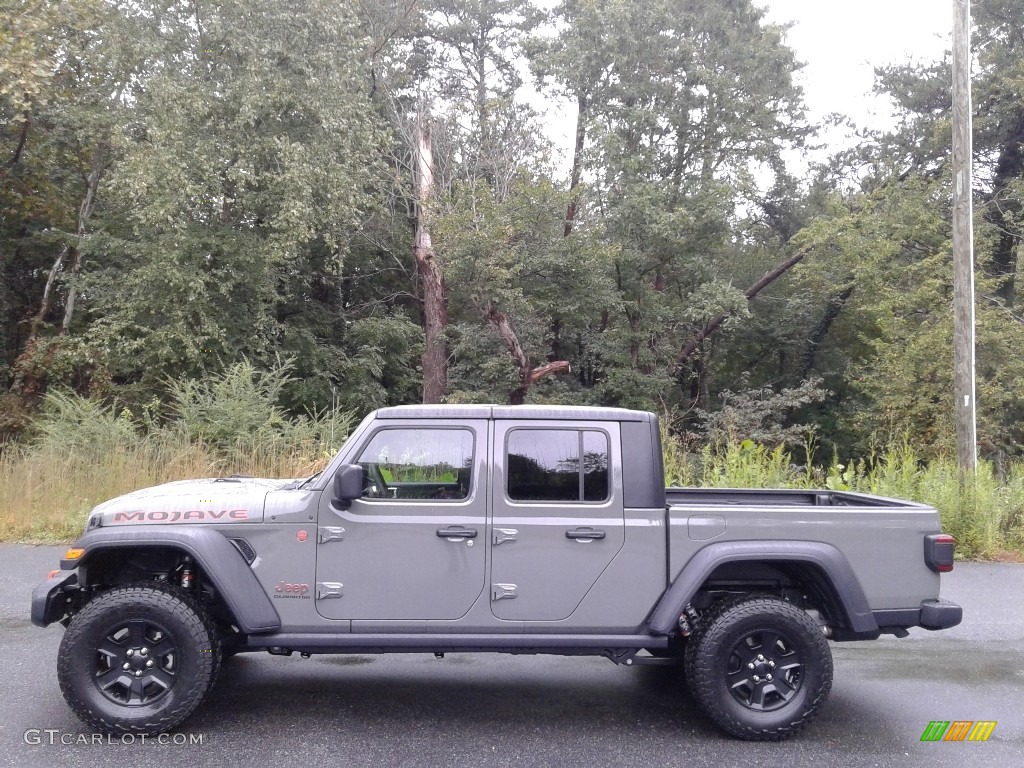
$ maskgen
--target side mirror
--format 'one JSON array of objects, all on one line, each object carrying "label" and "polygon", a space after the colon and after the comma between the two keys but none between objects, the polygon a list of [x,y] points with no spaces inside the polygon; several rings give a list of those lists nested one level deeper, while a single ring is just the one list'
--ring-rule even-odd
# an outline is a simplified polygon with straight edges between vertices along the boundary
[{"label": "side mirror", "polygon": [[333,478],[334,496],[339,501],[348,502],[361,497],[365,484],[365,470],[362,466],[355,464],[345,464],[338,469]]}]

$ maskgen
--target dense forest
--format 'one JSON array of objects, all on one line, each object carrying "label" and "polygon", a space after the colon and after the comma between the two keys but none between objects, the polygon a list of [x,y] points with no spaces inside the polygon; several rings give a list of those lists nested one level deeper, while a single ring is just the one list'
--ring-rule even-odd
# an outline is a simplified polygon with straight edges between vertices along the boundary
[{"label": "dense forest", "polygon": [[[888,133],[860,131],[858,144],[797,175],[789,164],[817,140],[794,78],[801,66],[784,33],[750,0],[565,0],[556,6],[520,0],[0,0],[0,436],[9,443],[29,436],[49,393],[74,393],[144,423],[159,424],[188,387],[239,369],[290,372],[273,392],[282,414],[296,415],[341,409],[355,417],[381,405],[417,402],[552,402],[656,409],[686,445],[748,439],[767,445],[815,446],[820,458],[869,455],[899,439],[924,461],[952,449],[951,62],[894,65],[877,71],[877,89],[895,104],[899,128]],[[974,120],[979,436],[981,455],[1002,464],[1022,455],[1024,330],[1016,299],[1024,210],[1024,0],[989,0],[974,6]],[[569,163],[558,164],[531,92],[572,105],[576,141]]]}]

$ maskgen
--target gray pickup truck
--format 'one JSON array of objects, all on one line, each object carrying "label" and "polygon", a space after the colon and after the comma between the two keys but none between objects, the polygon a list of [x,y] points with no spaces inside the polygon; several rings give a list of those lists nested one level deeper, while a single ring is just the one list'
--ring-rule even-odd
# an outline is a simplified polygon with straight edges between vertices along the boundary
[{"label": "gray pickup truck", "polygon": [[232,477],[170,483],[130,493],[95,507],[83,534],[32,597],[32,622],[65,625],[57,666],[60,687],[69,705],[87,725],[111,733],[163,733],[185,720],[205,698],[223,661],[239,652],[301,653],[484,652],[605,656],[618,664],[681,663],[692,694],[709,718],[737,738],[778,740],[790,736],[809,722],[830,693],[833,671],[829,641],[868,640],[883,634],[906,636],[908,628],[943,629],[960,623],[961,607],[939,598],[940,572],[953,569],[954,543],[930,506],[868,495],[823,491],[665,489],[658,419],[648,412],[583,407],[457,405],[392,407],[367,416],[323,472],[300,481]]}]

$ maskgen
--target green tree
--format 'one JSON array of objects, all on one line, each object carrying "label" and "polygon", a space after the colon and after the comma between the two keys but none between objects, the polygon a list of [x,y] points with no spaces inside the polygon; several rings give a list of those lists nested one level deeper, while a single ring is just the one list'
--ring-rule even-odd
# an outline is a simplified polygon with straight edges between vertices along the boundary
[{"label": "green tree", "polygon": [[[813,342],[804,358],[808,374],[821,374],[834,397],[820,418],[829,423],[830,437],[849,450],[863,451],[906,435],[930,457],[951,451],[954,445],[952,414],[952,278],[950,218],[950,153],[951,117],[949,59],[935,64],[910,64],[879,69],[877,91],[891,98],[901,120],[896,131],[867,135],[861,147],[837,157],[828,174],[834,194],[797,239],[811,254],[797,272],[794,287],[801,291],[803,314],[794,325],[795,334]],[[974,75],[976,313],[979,444],[984,455],[1000,457],[1020,454],[1021,377],[1024,372],[1012,350],[1022,342],[1021,322],[1014,311],[1018,251],[1022,235],[1020,209],[1024,165],[1020,161],[1021,118],[1024,108],[1017,85],[1021,80],[1020,42],[1013,20],[1024,8],[1018,0],[1003,0],[975,8],[974,46],[979,55]]]},{"label": "green tree", "polygon": [[668,0],[640,5],[610,0],[583,2],[570,0],[557,8],[564,27],[556,42],[537,45],[536,70],[577,101],[578,123],[572,181],[576,194],[567,211],[566,233],[600,220],[601,235],[616,254],[612,267],[618,300],[604,309],[597,355],[609,372],[600,383],[603,401],[649,407],[707,401],[709,364],[713,348],[702,341],[724,323],[725,329],[748,315],[748,298],[740,286],[752,286],[775,264],[786,262],[785,240],[761,216],[766,204],[778,202],[760,188],[757,173],[783,175],[782,148],[798,146],[807,132],[802,120],[801,93],[791,80],[797,64],[782,40],[783,29],[763,22],[763,12],[748,2]]},{"label": "green tree", "polygon": [[[408,174],[404,197],[414,232],[414,248],[425,340],[423,358],[424,401],[439,402],[447,393],[449,321],[468,326],[483,321],[503,347],[522,385],[504,390],[515,400],[523,399],[529,386],[543,375],[567,369],[564,361],[547,368],[525,349],[514,320],[497,300],[498,286],[487,301],[453,301],[452,297],[471,294],[479,284],[451,283],[453,273],[462,278],[482,273],[455,262],[467,253],[475,264],[481,255],[479,233],[499,231],[479,218],[484,210],[493,211],[522,189],[523,171],[538,172],[542,144],[532,112],[516,100],[523,38],[539,21],[539,13],[524,0],[439,0],[424,5],[403,42],[411,53],[401,67],[392,67],[389,75],[394,121],[406,152],[394,162]],[[460,234],[452,222],[464,222],[466,211],[477,211],[470,215],[471,226]],[[484,249],[490,254],[501,240]]]},{"label": "green tree", "polygon": [[[179,17],[165,20],[159,47],[152,51],[155,64],[116,139],[123,158],[112,176],[106,235],[95,239],[93,248],[104,256],[87,275],[92,331],[103,341],[118,379],[151,387],[158,377],[216,370],[242,356],[266,364],[283,343],[312,352],[299,374],[328,378],[340,375],[342,355],[336,351],[342,330],[322,316],[340,310],[340,282],[345,255],[372,205],[383,135],[366,98],[369,84],[361,26],[347,7],[323,0],[306,0],[285,6],[271,2],[188,3]],[[319,341],[330,349],[316,354]]]},{"label": "green tree", "polygon": [[3,349],[12,377],[7,381],[25,401],[33,402],[48,383],[87,384],[58,376],[60,363],[80,356],[81,345],[42,337],[67,334],[75,317],[76,300],[79,295],[79,272],[94,228],[93,215],[102,198],[105,177],[116,156],[110,138],[121,122],[144,63],[139,44],[147,35],[147,26],[123,14],[118,3],[84,0],[59,3],[39,1],[7,3],[4,29],[0,39],[6,53],[0,71],[0,112],[4,116],[0,139],[11,154],[0,170],[0,265],[4,278],[0,296],[0,310],[4,317]]},{"label": "green tree", "polygon": [[[438,222],[438,238],[449,258],[449,278],[457,290],[452,313],[463,321],[452,331],[455,366],[453,399],[523,403],[532,392],[540,398],[585,401],[577,381],[561,375],[557,380],[548,377],[570,373],[570,365],[577,365],[577,377],[587,374],[585,352],[593,321],[615,296],[607,269],[610,260],[606,252],[585,238],[564,238],[564,212],[568,193],[558,191],[550,180],[533,177],[523,170],[503,200],[495,199],[486,184],[467,185],[449,201],[448,213]],[[479,320],[486,322],[486,334],[479,334]]]}]

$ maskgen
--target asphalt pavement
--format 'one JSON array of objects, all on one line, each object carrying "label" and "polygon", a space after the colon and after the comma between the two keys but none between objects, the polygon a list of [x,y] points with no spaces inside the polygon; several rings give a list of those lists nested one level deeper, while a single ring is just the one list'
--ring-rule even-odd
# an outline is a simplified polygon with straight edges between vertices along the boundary
[{"label": "asphalt pavement", "polygon": [[[936,633],[915,629],[908,638],[833,645],[835,678],[831,696],[816,720],[795,738],[778,744],[741,742],[724,735],[697,712],[678,669],[659,667],[618,667],[605,659],[461,654],[438,660],[429,655],[277,657],[251,654],[232,659],[205,704],[175,734],[128,743],[91,733],[66,707],[57,685],[55,667],[61,627],[35,628],[29,621],[29,592],[56,564],[62,548],[0,545],[0,645],[4,662],[0,688],[0,763],[25,768],[40,766],[216,766],[226,768],[259,765],[345,768],[367,766],[726,766],[1011,766],[1024,762],[1024,565],[961,563],[943,581],[943,596],[965,607],[961,626]],[[921,735],[931,720],[997,721],[987,742],[921,742]]]}]

